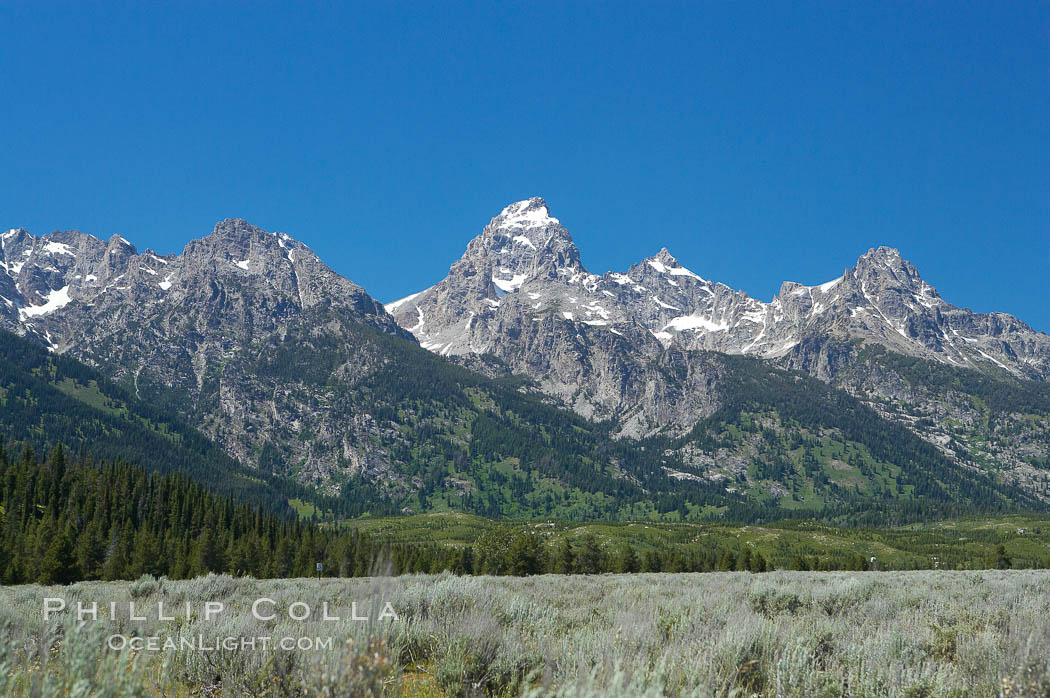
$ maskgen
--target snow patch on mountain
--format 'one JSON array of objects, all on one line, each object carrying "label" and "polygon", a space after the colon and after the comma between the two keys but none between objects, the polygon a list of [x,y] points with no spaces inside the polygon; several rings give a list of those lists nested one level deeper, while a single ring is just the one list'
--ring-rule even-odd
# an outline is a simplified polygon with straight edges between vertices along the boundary
[{"label": "snow patch on mountain", "polygon": [[389,313],[393,312],[403,305],[410,302],[424,293],[426,291],[421,291],[384,305],[384,309]]},{"label": "snow patch on mountain", "polygon": [[675,276],[688,276],[705,283],[703,278],[685,267],[680,266],[676,267],[668,268],[668,273]]},{"label": "snow patch on mountain", "polygon": [[45,245],[45,250],[50,253],[55,254],[61,254],[75,256],[75,254],[67,244],[49,241]]},{"label": "snow patch on mountain", "polygon": [[60,289],[50,291],[46,297],[46,302],[38,306],[29,306],[19,309],[19,314],[21,319],[43,315],[54,311],[67,305],[71,300],[69,293],[70,286],[66,285]]},{"label": "snow patch on mountain", "polygon": [[524,274],[514,274],[511,279],[501,279],[495,276],[491,279],[494,285],[504,293],[508,293],[517,290],[525,281],[528,275]]},{"label": "snow patch on mountain", "polygon": [[843,277],[838,277],[838,278],[824,283],[819,285],[818,287],[822,292],[826,293],[843,281]]},{"label": "snow patch on mountain", "polygon": [[716,322],[709,318],[692,315],[675,317],[661,329],[673,328],[678,331],[693,330],[704,330],[712,332],[719,332],[729,329],[730,325],[725,322]]}]

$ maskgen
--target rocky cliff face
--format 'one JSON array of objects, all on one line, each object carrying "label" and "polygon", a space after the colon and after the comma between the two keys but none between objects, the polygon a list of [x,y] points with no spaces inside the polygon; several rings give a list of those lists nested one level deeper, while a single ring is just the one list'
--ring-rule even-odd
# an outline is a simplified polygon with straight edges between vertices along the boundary
[{"label": "rocky cliff face", "polygon": [[[951,306],[892,248],[871,249],[838,278],[813,287],[787,282],[769,303],[700,276],[682,265],[666,249],[623,272],[588,273],[569,234],[539,197],[506,206],[470,244],[444,280],[433,287],[386,306],[401,326],[412,332],[424,347],[444,355],[488,353],[499,357],[514,371],[536,378],[546,390],[589,417],[626,416],[624,434],[639,435],[670,425],[687,426],[717,406],[717,395],[703,388],[713,380],[704,351],[757,356],[831,381],[849,356],[830,356],[824,342],[830,336],[880,344],[900,353],[954,365],[1039,380],[1050,378],[1050,338],[1005,313],[979,314]],[[684,366],[685,382],[667,378],[666,363]]]},{"label": "rocky cliff face", "polygon": [[669,425],[682,429],[717,408],[717,367],[696,354],[688,358],[680,351],[669,351],[639,318],[659,313],[659,306],[649,307],[641,284],[628,282],[626,275],[597,276],[586,271],[568,231],[550,213],[543,199],[534,198],[509,205],[470,244],[444,280],[420,293],[385,306],[426,348],[443,355],[494,354],[514,371],[535,378],[544,390],[591,419],[620,418],[624,435],[643,436]]},{"label": "rocky cliff face", "polygon": [[[360,322],[384,333],[410,338],[363,289],[332,271],[306,246],[283,234],[270,234],[242,220],[232,219],[217,224],[211,235],[190,242],[179,256],[142,252],[118,235],[106,242],[76,231],[58,232],[37,238],[20,229],[4,233],[2,252],[6,272],[0,294],[8,311],[0,319],[5,327],[40,339],[54,351],[72,354],[132,387],[139,397],[172,406],[198,424],[228,452],[248,463],[257,463],[277,432],[289,437],[281,442],[282,462],[304,481],[326,482],[338,462],[345,470],[380,471],[387,466],[384,455],[369,446],[368,434],[376,427],[363,418],[343,425],[323,405],[336,397],[335,387],[289,376],[285,380],[258,374],[259,362],[279,352],[291,332],[302,342],[304,329],[314,342],[345,341],[346,327]],[[368,356],[348,356],[346,350],[337,356],[349,365],[346,375],[368,371]]]}]

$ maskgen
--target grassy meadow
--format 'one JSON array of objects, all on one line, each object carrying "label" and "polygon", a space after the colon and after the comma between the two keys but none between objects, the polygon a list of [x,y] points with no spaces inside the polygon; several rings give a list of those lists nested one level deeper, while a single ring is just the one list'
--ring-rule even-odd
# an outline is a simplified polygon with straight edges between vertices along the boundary
[{"label": "grassy meadow", "polygon": [[917,523],[894,527],[866,528],[836,526],[808,520],[750,524],[707,522],[590,522],[544,521],[517,522],[497,521],[456,511],[397,517],[358,518],[341,525],[364,532],[381,542],[406,544],[423,542],[445,547],[473,546],[488,533],[498,530],[535,533],[546,542],[549,555],[555,555],[563,542],[577,543],[586,536],[593,536],[607,555],[614,557],[629,545],[642,557],[650,551],[677,552],[687,556],[716,550],[747,551],[762,555],[776,569],[790,569],[799,558],[805,559],[813,569],[847,569],[852,560],[877,558],[877,569],[887,570],[996,568],[998,546],[1002,546],[1014,569],[1050,568],[1050,517],[1027,515],[1002,515]]},{"label": "grassy meadow", "polygon": [[[808,572],[471,577],[446,574],[346,579],[259,580],[212,575],[182,582],[145,577],[135,582],[85,582],[63,587],[19,586],[0,588],[0,696],[595,696],[1048,696],[1050,687],[1050,572],[1039,570],[992,571]],[[217,647],[223,637],[306,640],[308,649]],[[113,636],[185,643],[172,649],[109,649]],[[98,604],[98,620],[75,618],[76,602]],[[68,608],[44,620],[45,597],[63,598]],[[206,621],[205,601],[223,602],[225,611]],[[276,617],[258,621],[251,611],[254,600],[268,598],[259,615]],[[377,618],[388,601],[399,618]],[[337,620],[323,620],[323,603]],[[110,601],[118,603],[110,621]]]}]

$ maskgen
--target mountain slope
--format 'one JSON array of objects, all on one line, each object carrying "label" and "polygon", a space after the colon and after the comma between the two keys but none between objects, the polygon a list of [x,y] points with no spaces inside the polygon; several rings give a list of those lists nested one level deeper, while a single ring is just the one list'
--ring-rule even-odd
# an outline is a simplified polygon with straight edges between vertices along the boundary
[{"label": "mountain slope", "polygon": [[[617,516],[637,502],[647,507],[659,492],[697,505],[725,505],[727,496],[716,484],[701,482],[677,487],[658,467],[659,456],[608,438],[607,428],[546,404],[543,395],[522,395],[516,381],[506,386],[449,364],[423,350],[362,289],[324,266],[307,248],[286,235],[272,235],[240,220],[227,220],[204,239],[192,241],[180,256],[139,255],[131,244],[115,236],[108,244],[77,232],[34,238],[20,231],[8,236],[9,251],[23,261],[14,278],[22,299],[37,298],[37,304],[19,307],[19,330],[47,344],[55,352],[89,362],[143,400],[181,414],[236,459],[268,476],[288,477],[326,494],[342,495],[346,512],[435,509],[456,506],[497,515]],[[64,301],[45,308],[46,300],[57,295]]]},{"label": "mountain slope", "polygon": [[288,512],[287,498],[309,494],[292,484],[276,478],[260,478],[259,474],[242,466],[202,435],[171,414],[137,399],[96,371],[72,359],[51,353],[35,343],[0,330],[0,436],[9,451],[27,445],[42,453],[59,444],[85,451],[98,458],[131,462],[161,473],[183,472],[213,490],[245,500],[266,503],[272,510]]},{"label": "mountain slope", "polygon": [[[864,347],[879,347],[947,371],[955,368],[1022,385],[1026,391],[1047,394],[1050,374],[1050,338],[1006,313],[977,314],[948,304],[895,249],[871,249],[837,279],[813,287],[785,282],[779,295],[766,304],[683,267],[666,249],[621,273],[591,274],[583,266],[571,236],[540,198],[510,204],[491,221],[439,284],[385,307],[427,348],[471,365],[472,357],[491,354],[512,372],[535,379],[541,389],[590,418],[616,420],[618,435],[640,438],[656,433],[681,436],[725,406],[733,393],[723,368],[706,351],[763,358],[780,367],[798,369],[843,388],[878,409],[863,393],[853,389],[850,372]],[[975,463],[961,451],[945,452],[963,467],[974,466],[995,472],[1041,467],[1044,448],[1026,446],[1025,454],[1010,456],[1003,450]],[[879,409],[880,414],[934,444],[944,435],[936,428],[924,433],[892,410]],[[1028,444],[1037,443],[1046,426],[1043,416],[1020,427]],[[1043,495],[1036,472],[1009,477]],[[775,403],[778,395],[770,392],[765,401]]]},{"label": "mountain slope", "polygon": [[[256,386],[252,375],[238,372],[251,348],[279,341],[294,323],[309,322],[315,313],[334,312],[342,321],[366,324],[396,335],[409,337],[360,287],[330,270],[307,247],[283,234],[270,234],[241,220],[231,219],[219,223],[210,236],[189,243],[181,255],[138,254],[136,248],[117,235],[107,243],[76,231],[35,238],[22,231],[8,232],[3,249],[8,258],[21,260],[13,280],[20,295],[16,330],[40,339],[57,352],[67,353],[99,369],[128,388],[136,397],[181,413],[232,456],[246,463],[257,463],[269,440],[253,424],[261,416],[247,412],[241,404]],[[325,433],[320,454],[311,440],[297,438],[288,442],[288,470],[318,472],[326,479],[340,450],[351,460],[367,461],[374,456],[366,447],[359,453],[341,445],[341,434]],[[317,413],[316,394],[272,386],[265,408],[275,421],[295,425]]]},{"label": "mountain slope", "polygon": [[896,422],[930,443],[950,457],[995,474],[1004,481],[1015,483],[1044,499],[1050,499],[1050,390],[1046,383],[1019,379],[1004,372],[985,372],[933,362],[892,352],[878,345],[864,345],[857,341],[825,340],[813,354],[852,357],[836,375],[833,383],[862,401],[887,419]]},{"label": "mountain slope", "polygon": [[1011,485],[996,485],[997,478],[975,462],[944,451],[901,424],[880,415],[877,409],[847,393],[803,374],[776,370],[752,358],[723,355],[718,359],[726,364],[721,387],[725,398],[720,408],[676,442],[673,452],[687,464],[686,471],[726,483],[758,500],[775,502],[785,508],[818,508],[879,502],[878,506],[905,506],[925,500],[927,510],[934,502],[970,503],[980,509],[994,509],[1012,501],[1038,507],[1038,496]]}]

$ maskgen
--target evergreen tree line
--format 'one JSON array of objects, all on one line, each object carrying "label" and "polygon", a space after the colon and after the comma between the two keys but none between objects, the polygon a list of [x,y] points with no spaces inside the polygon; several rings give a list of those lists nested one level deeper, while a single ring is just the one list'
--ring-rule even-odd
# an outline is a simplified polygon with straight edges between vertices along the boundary
[{"label": "evergreen tree line", "polygon": [[179,473],[161,474],[122,462],[94,460],[91,456],[72,457],[61,445],[40,460],[30,447],[13,459],[0,442],[0,582],[7,584],[32,583],[61,584],[82,580],[127,580],[146,574],[182,579],[214,572],[268,578],[315,576],[317,562],[323,563],[325,576],[360,576],[393,572],[429,571],[451,557],[448,552],[427,544],[384,545],[357,531],[337,531],[274,515],[259,505],[253,507],[213,493]]},{"label": "evergreen tree line", "polygon": [[258,505],[253,507],[213,493],[179,473],[165,475],[122,462],[96,460],[89,455],[72,456],[60,445],[42,459],[28,446],[12,458],[0,442],[0,583],[62,584],[85,580],[128,580],[147,574],[182,579],[214,572],[268,578],[315,576],[321,561],[324,576],[360,576],[380,574],[450,571],[459,574],[527,575],[543,573],[577,573],[738,570],[761,572],[771,568],[765,558],[748,550],[683,550],[638,552],[629,544],[613,550],[603,549],[592,535],[551,548],[539,533],[498,527],[485,534],[472,546],[447,547],[426,543],[383,543],[362,532],[339,530],[275,516]]}]

